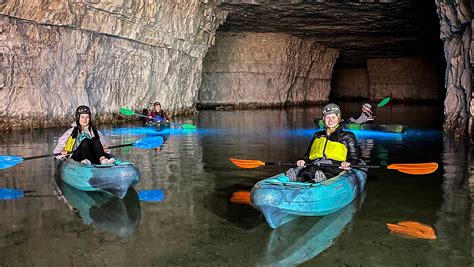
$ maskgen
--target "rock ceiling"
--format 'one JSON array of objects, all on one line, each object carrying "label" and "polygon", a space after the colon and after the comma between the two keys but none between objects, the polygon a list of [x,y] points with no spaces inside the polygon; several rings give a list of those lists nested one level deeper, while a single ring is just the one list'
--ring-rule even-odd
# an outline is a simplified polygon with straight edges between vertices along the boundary
[{"label": "rock ceiling", "polygon": [[442,55],[442,46],[439,37],[439,22],[434,1],[422,0],[365,0],[364,2],[343,0],[321,1],[277,1],[252,1],[257,3],[244,3],[249,1],[234,1],[223,2],[220,7],[230,12],[226,21],[218,31],[251,32],[281,32],[312,39],[327,46],[342,49],[338,64],[342,66],[364,66],[368,58],[420,56],[429,57]]}]

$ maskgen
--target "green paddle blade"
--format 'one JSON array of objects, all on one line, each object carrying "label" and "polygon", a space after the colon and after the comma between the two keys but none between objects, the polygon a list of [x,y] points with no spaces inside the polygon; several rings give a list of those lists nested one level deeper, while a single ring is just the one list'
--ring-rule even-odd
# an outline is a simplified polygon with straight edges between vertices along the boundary
[{"label": "green paddle blade", "polygon": [[190,124],[181,124],[182,128],[185,129],[189,130],[198,128],[194,125]]},{"label": "green paddle blade", "polygon": [[386,98],[385,98],[379,102],[380,103],[376,106],[378,107],[382,107],[386,105],[390,100],[390,98],[388,97]]},{"label": "green paddle blade", "polygon": [[123,107],[119,109],[119,112],[124,115],[128,116],[135,115],[135,112],[133,110]]}]

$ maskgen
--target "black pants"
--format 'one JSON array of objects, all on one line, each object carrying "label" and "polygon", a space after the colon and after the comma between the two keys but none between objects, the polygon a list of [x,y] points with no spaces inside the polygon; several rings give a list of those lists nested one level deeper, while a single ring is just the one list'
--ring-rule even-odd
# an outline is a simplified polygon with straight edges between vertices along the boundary
[{"label": "black pants", "polygon": [[314,179],[315,172],[320,169],[325,175],[327,179],[329,179],[339,174],[342,170],[337,167],[319,167],[314,165],[310,165],[301,170],[297,176],[297,177],[306,182]]},{"label": "black pants", "polygon": [[99,139],[98,138],[94,138],[90,139],[89,138],[85,138],[80,144],[77,149],[73,152],[72,157],[75,160],[79,162],[85,159],[87,159],[91,161],[91,163],[96,164],[100,164],[100,163],[99,159],[103,156],[107,157],[108,158],[111,156],[104,152],[104,149]]}]

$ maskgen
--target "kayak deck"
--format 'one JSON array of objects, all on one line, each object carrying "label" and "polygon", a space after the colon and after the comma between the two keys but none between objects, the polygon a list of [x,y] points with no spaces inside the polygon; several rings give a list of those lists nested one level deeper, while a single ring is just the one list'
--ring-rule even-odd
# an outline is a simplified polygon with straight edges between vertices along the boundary
[{"label": "kayak deck", "polygon": [[93,191],[104,192],[116,196],[121,199],[124,198],[128,190],[140,181],[140,174],[137,168],[134,164],[116,159],[115,163],[106,165],[84,164],[71,159],[60,162],[58,166],[60,179],[74,188],[84,191]]}]

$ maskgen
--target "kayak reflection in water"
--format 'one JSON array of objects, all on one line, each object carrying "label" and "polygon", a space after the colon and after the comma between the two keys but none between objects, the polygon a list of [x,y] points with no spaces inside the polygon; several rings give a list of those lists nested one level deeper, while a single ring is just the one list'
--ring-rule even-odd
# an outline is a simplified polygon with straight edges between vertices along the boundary
[{"label": "kayak reflection in water", "polygon": [[352,117],[348,119],[348,122],[351,123],[361,124],[366,123],[373,123],[375,119],[375,116],[372,110],[372,106],[368,103],[364,103],[362,107],[362,112],[358,118],[354,118]]},{"label": "kayak reflection in water", "polygon": [[288,224],[272,231],[268,240],[262,265],[269,266],[295,266],[306,262],[316,257],[321,253],[335,244],[338,238],[344,234],[345,230],[352,222],[356,214],[360,209],[365,199],[366,191],[363,191],[360,197],[342,209],[321,218],[304,217],[297,222]]},{"label": "kayak reflection in water", "polygon": [[74,188],[60,181],[57,181],[58,185],[55,190],[55,194],[60,201],[66,204],[69,209],[77,212],[84,224],[89,225],[122,238],[129,238],[137,230],[141,217],[141,212],[140,203],[137,192],[132,187],[124,199],[120,199],[100,192],[85,192]]},{"label": "kayak reflection in water", "polygon": [[[341,111],[338,105],[331,103],[325,106],[322,112],[324,123],[324,130],[316,132],[313,137],[303,158],[296,162],[297,168],[293,168],[288,170],[285,175],[292,181],[316,182],[320,182],[336,176],[343,170],[349,170],[351,165],[360,163],[359,150],[356,138],[352,132],[344,131],[341,125]],[[323,164],[334,164],[338,166],[324,166],[326,167],[317,166],[318,163]]]}]

